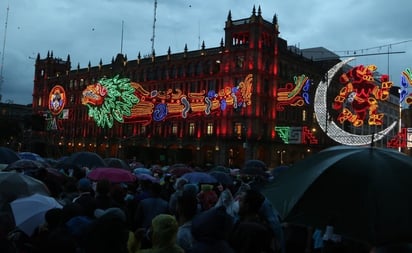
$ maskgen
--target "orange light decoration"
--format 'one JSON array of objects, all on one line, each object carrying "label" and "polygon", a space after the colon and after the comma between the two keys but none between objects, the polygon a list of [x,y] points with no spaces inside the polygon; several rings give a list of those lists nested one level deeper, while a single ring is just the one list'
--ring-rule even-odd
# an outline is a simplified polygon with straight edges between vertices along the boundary
[{"label": "orange light decoration", "polygon": [[276,111],[283,111],[285,108],[285,106],[303,106],[305,103],[308,104],[310,103],[309,98],[310,79],[302,74],[302,75],[294,77],[294,83],[287,83],[285,87],[277,89],[277,100]]},{"label": "orange light decoration", "polygon": [[234,109],[240,109],[245,108],[251,105],[251,98],[253,87],[253,75],[249,73],[242,82],[235,86],[227,86],[217,92],[213,90],[208,91],[202,90],[198,92],[192,92],[185,94],[181,89],[168,89],[164,91],[157,90],[147,91],[140,83],[132,82],[127,78],[120,78],[117,76],[111,79],[102,79],[96,84],[88,85],[83,92],[82,103],[88,107],[90,117],[94,118],[98,126],[111,128],[115,120],[121,123],[126,123],[139,122],[145,125],[149,124],[153,121],[163,121],[172,118],[180,117],[184,119],[201,115],[205,115],[216,114],[230,107]]}]

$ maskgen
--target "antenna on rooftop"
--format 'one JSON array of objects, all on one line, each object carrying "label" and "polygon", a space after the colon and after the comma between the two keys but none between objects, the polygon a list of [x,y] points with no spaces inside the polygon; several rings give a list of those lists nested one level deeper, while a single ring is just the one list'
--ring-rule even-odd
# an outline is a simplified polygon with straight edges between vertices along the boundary
[{"label": "antenna on rooftop", "polygon": [[198,21],[198,49],[202,48],[201,47],[201,43],[200,28],[200,21]]},{"label": "antenna on rooftop", "polygon": [[154,49],[155,51],[154,47],[155,35],[155,30],[156,16],[157,4],[157,0],[154,0],[154,16],[152,29],[153,29],[152,37],[151,39],[152,45],[151,47],[152,51],[151,53],[153,57],[154,54]]},{"label": "antenna on rooftop", "polygon": [[6,16],[5,27],[3,43],[2,52],[1,60],[0,71],[0,103],[2,99],[2,88],[4,80],[3,73],[4,60],[5,50],[6,41],[7,29],[8,18],[9,10],[9,6],[7,6],[7,11]]},{"label": "antenna on rooftop", "polygon": [[121,45],[120,52],[122,55],[123,45],[123,40],[124,26],[124,22],[122,19],[122,23],[121,38]]}]

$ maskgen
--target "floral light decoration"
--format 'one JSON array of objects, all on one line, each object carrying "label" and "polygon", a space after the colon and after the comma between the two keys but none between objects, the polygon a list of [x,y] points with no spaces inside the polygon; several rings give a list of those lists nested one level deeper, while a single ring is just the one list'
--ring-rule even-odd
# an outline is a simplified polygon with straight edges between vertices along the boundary
[{"label": "floral light decoration", "polygon": [[213,90],[207,91],[203,90],[199,92],[190,92],[186,94],[180,89],[155,90],[149,91],[143,88],[141,84],[134,82],[130,82],[130,79],[117,76],[113,78],[104,78],[95,84],[88,85],[82,94],[82,103],[88,107],[89,111],[89,116],[93,118],[99,127],[113,127],[114,121],[121,123],[126,123],[139,122],[146,125],[153,121],[161,121],[177,117],[184,118],[211,114],[226,110],[230,107],[237,110],[251,105],[251,98],[253,86],[253,77],[250,73],[243,81],[233,87],[227,86],[218,91]]},{"label": "floral light decoration", "polygon": [[388,100],[389,96],[389,91],[393,84],[389,79],[388,75],[382,75],[380,79],[381,84],[380,87],[375,80],[373,74],[377,68],[375,65],[364,66],[362,65],[358,65],[340,76],[340,81],[344,86],[340,91],[339,95],[335,97],[333,105],[333,110],[341,111],[337,119],[338,122],[342,124],[346,121],[350,122],[353,126],[358,127],[362,126],[367,118],[368,120],[368,125],[382,125],[384,113],[378,113],[378,101]]}]

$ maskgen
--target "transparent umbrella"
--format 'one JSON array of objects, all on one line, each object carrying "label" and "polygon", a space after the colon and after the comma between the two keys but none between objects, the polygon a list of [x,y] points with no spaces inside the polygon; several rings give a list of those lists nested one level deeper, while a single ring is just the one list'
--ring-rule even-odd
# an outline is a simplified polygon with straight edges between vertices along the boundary
[{"label": "transparent umbrella", "polygon": [[62,205],[53,198],[36,193],[30,196],[25,197],[21,198],[15,200],[10,203],[11,208],[14,218],[16,226],[19,228],[29,236],[31,236],[37,227],[45,222],[45,215],[47,211],[53,208],[62,208]]}]

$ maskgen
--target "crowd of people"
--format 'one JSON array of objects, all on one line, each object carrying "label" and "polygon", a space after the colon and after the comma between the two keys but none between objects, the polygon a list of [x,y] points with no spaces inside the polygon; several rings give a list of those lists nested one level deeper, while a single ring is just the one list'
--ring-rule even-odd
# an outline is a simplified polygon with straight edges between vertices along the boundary
[{"label": "crowd of people", "polygon": [[[329,248],[325,246],[324,233],[318,229],[314,230],[308,227],[282,223],[277,211],[259,190],[267,181],[260,175],[249,175],[245,177],[236,177],[231,184],[216,183],[196,184],[184,178],[156,171],[157,181],[143,179],[125,183],[113,183],[107,179],[92,181],[87,177],[88,169],[81,169],[67,175],[63,184],[49,179],[41,171],[32,175],[45,183],[50,191],[50,195],[61,204],[63,208],[52,208],[45,213],[45,223],[38,225],[33,234],[26,234],[13,224],[13,219],[8,212],[0,212],[0,252],[9,253],[53,253],[57,252],[68,253],[161,253],[213,253],[253,253],[348,252],[339,247],[340,243],[331,243]],[[358,248],[354,252],[369,252],[367,248]]]},{"label": "crowd of people", "polygon": [[157,170],[158,181],[148,180],[138,180],[126,183],[112,183],[108,178],[92,182],[87,176],[88,170],[87,168],[70,172],[65,178],[64,183],[48,179],[44,171],[37,171],[31,176],[43,181],[50,191],[50,196],[54,198],[61,204],[63,208],[52,208],[45,213],[45,223],[38,225],[33,234],[27,234],[14,225],[12,217],[6,211],[0,214],[0,252],[21,252],[42,253],[46,252],[88,253],[117,252],[121,253],[158,252],[282,252],[283,231],[276,212],[254,184],[236,179],[233,184],[228,185],[220,183],[208,184],[191,183],[186,179],[165,173],[161,176]]}]

